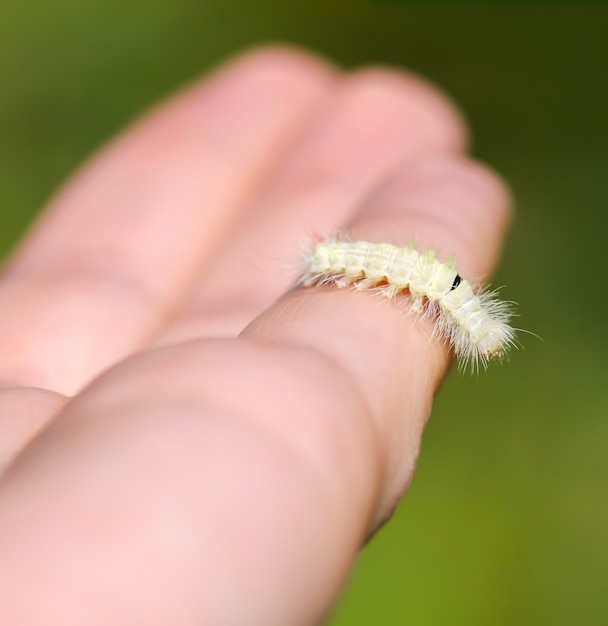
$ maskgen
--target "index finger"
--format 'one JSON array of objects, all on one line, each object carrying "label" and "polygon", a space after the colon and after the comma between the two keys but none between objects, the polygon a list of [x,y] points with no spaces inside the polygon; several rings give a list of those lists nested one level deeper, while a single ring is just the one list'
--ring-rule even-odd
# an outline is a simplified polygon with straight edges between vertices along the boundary
[{"label": "index finger", "polygon": [[232,225],[249,204],[251,196],[331,92],[335,74],[331,66],[312,56],[287,49],[264,49],[247,53],[155,109],[96,155],[58,194],[7,263],[0,278],[0,386],[39,387],[71,395],[108,366],[139,347],[171,316]]}]

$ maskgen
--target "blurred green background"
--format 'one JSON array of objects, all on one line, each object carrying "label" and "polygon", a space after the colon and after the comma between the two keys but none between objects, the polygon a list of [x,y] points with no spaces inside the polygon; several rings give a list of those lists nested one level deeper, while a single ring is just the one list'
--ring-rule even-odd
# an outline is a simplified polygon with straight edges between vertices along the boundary
[{"label": "blurred green background", "polygon": [[331,622],[332,626],[385,625],[608,625],[608,390],[607,273],[608,83],[608,6],[600,4],[412,4],[401,2],[210,0],[61,0],[33,3],[3,0],[0,11],[0,248],[6,251],[50,193],[83,157],[144,107],[236,50],[261,42],[284,41],[312,47],[349,66],[377,62],[406,66],[442,85],[464,108],[474,130],[474,154],[495,166],[512,183],[519,211],[495,285],[506,285],[502,295],[519,303],[518,325],[541,336],[521,335],[524,348],[514,353],[509,363],[477,378],[455,373],[440,393],[424,442],[418,474],[396,517],[364,550],[350,585]]}]

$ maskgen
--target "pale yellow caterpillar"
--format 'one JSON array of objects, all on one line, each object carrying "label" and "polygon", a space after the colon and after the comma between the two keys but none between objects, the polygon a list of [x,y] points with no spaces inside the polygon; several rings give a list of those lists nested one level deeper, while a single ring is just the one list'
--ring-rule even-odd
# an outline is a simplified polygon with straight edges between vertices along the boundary
[{"label": "pale yellow caterpillar", "polygon": [[490,359],[504,355],[509,347],[515,344],[514,330],[508,323],[511,316],[511,305],[498,299],[496,293],[477,289],[468,281],[459,275],[453,259],[441,263],[434,249],[429,249],[421,254],[412,246],[400,247],[386,243],[375,243],[326,240],[317,243],[306,259],[306,268],[300,282],[304,286],[332,284],[339,286],[351,286],[357,289],[373,289],[390,298],[403,294],[409,297],[412,310],[435,319],[435,332],[449,344],[461,361],[468,362],[475,368],[480,364],[485,367]]}]

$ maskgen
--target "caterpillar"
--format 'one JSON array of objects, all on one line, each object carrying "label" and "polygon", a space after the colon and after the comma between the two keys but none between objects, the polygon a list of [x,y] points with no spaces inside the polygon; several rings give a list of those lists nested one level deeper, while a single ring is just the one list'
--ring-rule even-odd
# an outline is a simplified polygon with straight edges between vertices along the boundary
[{"label": "caterpillar", "polygon": [[374,289],[390,299],[402,294],[407,295],[413,312],[434,318],[435,324],[434,332],[450,346],[462,364],[470,363],[474,369],[481,365],[485,368],[491,359],[503,356],[511,346],[515,345],[515,330],[508,324],[511,317],[511,304],[498,299],[496,293],[478,288],[458,274],[454,258],[440,262],[434,249],[430,248],[421,254],[412,246],[399,247],[388,243],[351,242],[327,239],[316,243],[313,250],[305,258],[305,270],[299,283],[304,286],[332,284],[341,287],[351,286],[357,289]]}]

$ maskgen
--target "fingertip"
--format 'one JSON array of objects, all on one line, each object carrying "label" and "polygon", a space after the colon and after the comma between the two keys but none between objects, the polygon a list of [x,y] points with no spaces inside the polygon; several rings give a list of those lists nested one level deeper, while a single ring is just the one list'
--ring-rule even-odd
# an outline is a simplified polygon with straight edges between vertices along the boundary
[{"label": "fingertip", "polygon": [[[216,74],[230,73],[235,72],[263,80],[276,87],[299,91],[313,84],[325,85],[335,79],[338,73],[338,69],[331,61],[320,55],[291,45],[281,44],[266,44],[255,48],[246,50],[228,59],[217,68]],[[202,83],[206,82],[209,77],[203,76]]]},{"label": "fingertip", "polygon": [[412,127],[416,128],[419,135],[424,138],[430,152],[435,151],[463,151],[469,146],[469,132],[465,116],[449,95],[429,81],[409,72],[400,69],[382,66],[368,66],[354,71],[348,78],[354,88],[376,92],[400,93],[403,113],[415,121]]},{"label": "fingertip", "polygon": [[436,248],[443,256],[456,255],[459,271],[472,278],[488,275],[497,262],[503,240],[512,212],[512,200],[508,187],[501,177],[486,165],[460,154],[434,154],[425,156],[412,163],[404,163],[383,185],[355,219],[355,231],[368,230],[380,231],[376,235],[387,237],[387,228],[395,229],[397,224],[403,229],[405,238],[413,238],[418,246]]}]

